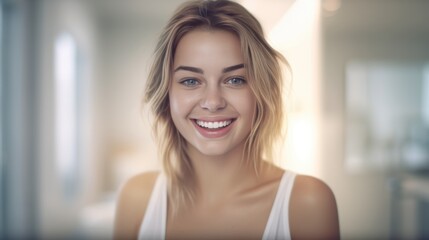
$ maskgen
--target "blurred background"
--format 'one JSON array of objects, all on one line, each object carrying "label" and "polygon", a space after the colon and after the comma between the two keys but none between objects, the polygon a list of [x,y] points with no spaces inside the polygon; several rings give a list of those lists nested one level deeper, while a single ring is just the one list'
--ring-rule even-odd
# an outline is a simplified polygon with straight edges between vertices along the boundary
[{"label": "blurred background", "polygon": [[[111,237],[117,191],[126,179],[139,172],[159,169],[156,147],[152,139],[149,114],[141,105],[142,91],[158,35],[172,13],[184,1],[110,0],[0,0],[0,119],[1,123],[0,174],[0,238],[40,238],[91,239]],[[240,0],[261,22],[272,45],[286,56],[292,67],[293,79],[287,89],[286,104],[288,108],[288,134],[276,163],[299,173],[316,176],[328,183],[336,195],[339,211],[341,234],[344,239],[355,238],[429,238],[429,13],[429,0]]]}]

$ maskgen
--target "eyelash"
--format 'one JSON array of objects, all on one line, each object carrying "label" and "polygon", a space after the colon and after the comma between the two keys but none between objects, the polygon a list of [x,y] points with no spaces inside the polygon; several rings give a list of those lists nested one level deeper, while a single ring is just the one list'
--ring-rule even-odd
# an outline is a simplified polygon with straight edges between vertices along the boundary
[{"label": "eyelash", "polygon": [[[243,77],[235,76],[233,77],[232,77],[226,80],[225,82],[232,85],[237,86],[243,85],[246,84],[246,80]],[[234,80],[235,80],[235,79],[240,81],[240,83],[236,84],[238,83],[233,83],[230,81]]]},{"label": "eyelash", "polygon": [[[227,79],[226,79],[224,83],[235,87],[243,85],[247,83],[245,79],[243,77],[235,76]],[[201,83],[200,82],[200,81],[194,78],[190,78],[180,81],[179,83],[187,87],[194,87]],[[233,80],[238,80],[241,82],[239,83],[232,83]],[[194,83],[189,83],[192,81]]]},{"label": "eyelash", "polygon": [[[188,78],[190,79],[185,79],[179,82],[181,84],[188,87],[193,87],[197,85],[198,83],[199,85],[199,81],[198,80],[193,78]],[[196,83],[192,84],[188,83],[191,81],[193,81]]]}]

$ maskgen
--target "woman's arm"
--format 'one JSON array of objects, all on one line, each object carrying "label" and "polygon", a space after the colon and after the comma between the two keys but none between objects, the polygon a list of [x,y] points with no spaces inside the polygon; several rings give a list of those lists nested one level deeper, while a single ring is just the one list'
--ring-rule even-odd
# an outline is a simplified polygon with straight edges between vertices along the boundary
[{"label": "woman's arm", "polygon": [[152,190],[154,186],[158,173],[154,172],[143,173],[133,177],[126,182],[122,187],[120,191],[116,207],[116,210],[114,226],[114,239],[137,239],[140,226],[148,204]]},{"label": "woman's arm", "polygon": [[334,194],[326,184],[320,180],[309,176],[297,176],[292,192],[290,206],[290,215],[289,215],[291,235],[292,239],[340,239],[338,213],[337,206]]}]

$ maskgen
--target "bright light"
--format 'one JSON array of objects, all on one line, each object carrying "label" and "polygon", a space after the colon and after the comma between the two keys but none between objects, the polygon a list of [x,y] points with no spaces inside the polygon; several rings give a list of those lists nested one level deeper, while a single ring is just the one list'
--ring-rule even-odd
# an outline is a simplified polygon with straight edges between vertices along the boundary
[{"label": "bright light", "polygon": [[56,149],[56,158],[58,170],[61,178],[67,181],[71,178],[75,172],[77,153],[77,118],[76,114],[77,110],[76,87],[76,57],[77,53],[76,42],[69,33],[63,33],[56,38],[54,52],[55,80],[55,111]]},{"label": "bright light", "polygon": [[[319,35],[320,31],[320,1],[312,0],[297,0],[288,10],[269,34],[268,38],[274,48],[281,52],[288,60],[292,69],[292,92],[288,88],[286,92],[291,92],[291,96],[286,99],[286,105],[291,107],[288,118],[288,131],[287,140],[284,147],[286,156],[281,164],[284,167],[300,173],[316,175],[320,174],[317,164],[320,160],[319,145],[319,115],[320,109],[319,105],[320,99],[320,46],[320,39]],[[285,76],[287,79],[291,76]]]}]

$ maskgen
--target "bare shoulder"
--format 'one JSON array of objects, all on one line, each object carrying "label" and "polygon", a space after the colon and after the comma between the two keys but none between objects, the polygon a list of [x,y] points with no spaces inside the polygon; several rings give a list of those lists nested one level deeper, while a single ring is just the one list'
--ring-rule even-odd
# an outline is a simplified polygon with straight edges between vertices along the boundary
[{"label": "bare shoulder", "polygon": [[150,195],[152,189],[157,178],[159,174],[159,172],[152,171],[154,172],[147,172],[141,173],[132,177],[125,182],[122,186],[120,190],[120,197],[124,197],[128,199],[129,196],[138,197],[142,197],[144,198],[148,194]]},{"label": "bare shoulder", "polygon": [[117,199],[115,219],[114,234],[115,239],[136,239],[137,237],[139,228],[144,215],[154,186],[159,173],[160,172],[145,172],[132,177],[123,184],[119,191],[119,194]]},{"label": "bare shoulder", "polygon": [[334,194],[329,186],[319,179],[313,177],[302,175],[298,175],[295,180],[290,202],[290,214],[289,214],[291,234],[292,238],[316,238],[339,239],[339,226],[337,206]]},{"label": "bare shoulder", "polygon": [[292,197],[297,199],[300,202],[304,202],[308,204],[321,204],[326,201],[331,204],[335,199],[334,194],[328,185],[319,179],[310,176],[302,175],[297,175],[294,185]]}]

